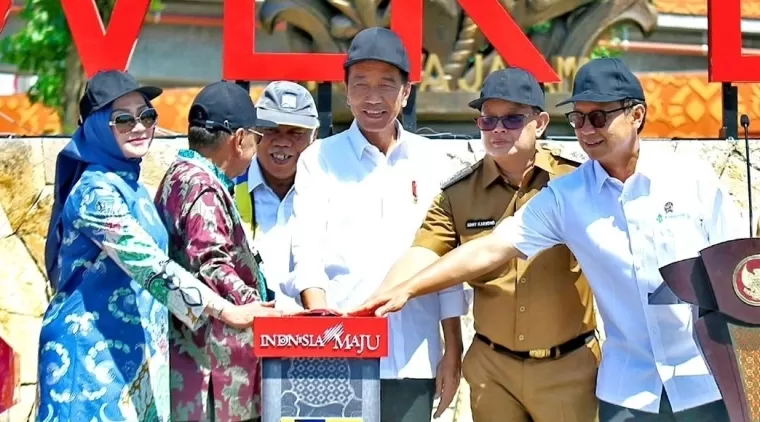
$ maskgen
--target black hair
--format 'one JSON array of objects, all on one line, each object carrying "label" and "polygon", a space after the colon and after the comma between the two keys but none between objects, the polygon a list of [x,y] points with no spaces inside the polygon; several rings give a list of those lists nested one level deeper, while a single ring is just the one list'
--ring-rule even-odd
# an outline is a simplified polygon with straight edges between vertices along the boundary
[{"label": "black hair", "polygon": [[214,149],[220,145],[231,136],[230,133],[224,130],[210,130],[200,126],[190,126],[188,132],[188,145],[190,149],[198,151],[200,149]]},{"label": "black hair", "polygon": [[646,117],[647,111],[647,106],[646,102],[641,100],[635,99],[626,99],[622,101],[622,107],[628,107],[632,108],[637,105],[643,105],[645,110],[643,119],[641,124],[637,130],[637,134],[641,134],[645,126]]}]

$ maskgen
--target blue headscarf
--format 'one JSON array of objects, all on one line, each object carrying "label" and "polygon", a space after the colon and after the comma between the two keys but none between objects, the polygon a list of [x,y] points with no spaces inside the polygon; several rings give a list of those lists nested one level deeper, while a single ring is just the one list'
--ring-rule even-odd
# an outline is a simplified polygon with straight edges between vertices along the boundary
[{"label": "blue headscarf", "polygon": [[97,164],[113,171],[125,171],[139,174],[141,159],[130,159],[125,157],[117,141],[109,124],[112,109],[110,105],[90,114],[76,131],[71,140],[59,154],[57,158],[54,191],[54,202],[46,242],[45,255],[46,267],[48,278],[53,288],[57,289],[59,281],[60,271],[58,267],[58,258],[63,236],[62,227],[62,211],[70,192],[89,164]]}]

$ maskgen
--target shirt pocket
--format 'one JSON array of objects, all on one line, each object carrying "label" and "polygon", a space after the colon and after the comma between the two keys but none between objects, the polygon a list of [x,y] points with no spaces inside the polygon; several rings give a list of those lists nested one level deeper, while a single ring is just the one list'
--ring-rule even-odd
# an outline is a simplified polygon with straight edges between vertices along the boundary
[{"label": "shirt pocket", "polygon": [[702,219],[694,214],[687,213],[679,215],[665,215],[654,223],[654,232],[655,248],[658,266],[661,268],[674,262],[697,257],[702,249],[708,246],[707,236]]}]

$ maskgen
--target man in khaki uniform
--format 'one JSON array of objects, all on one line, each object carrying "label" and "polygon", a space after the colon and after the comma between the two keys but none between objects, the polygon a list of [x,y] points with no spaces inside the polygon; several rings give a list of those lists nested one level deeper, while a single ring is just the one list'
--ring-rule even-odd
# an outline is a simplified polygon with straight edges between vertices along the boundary
[{"label": "man in khaki uniform", "polygon": [[[598,403],[595,394],[599,347],[594,334],[596,325],[591,292],[576,260],[566,246],[559,245],[527,261],[516,259],[494,272],[480,276],[470,282],[474,290],[474,322],[476,337],[463,362],[463,374],[471,388],[471,405],[475,422],[588,422],[596,420]],[[574,170],[580,164],[559,157],[536,145],[536,140],[546,129],[550,118],[544,110],[544,93],[535,78],[523,70],[511,68],[494,72],[486,79],[479,99],[472,101],[469,105],[482,113],[476,121],[481,132],[486,152],[485,158],[460,172],[442,186],[442,192],[432,204],[412,246],[390,271],[381,291],[407,279],[459,245],[489,233],[502,219],[512,215],[551,180]]]}]

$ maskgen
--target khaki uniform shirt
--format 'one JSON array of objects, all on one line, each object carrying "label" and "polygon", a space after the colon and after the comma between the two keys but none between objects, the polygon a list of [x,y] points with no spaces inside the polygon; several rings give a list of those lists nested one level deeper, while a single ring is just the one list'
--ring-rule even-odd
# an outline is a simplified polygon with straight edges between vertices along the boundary
[{"label": "khaki uniform shirt", "polygon": [[[496,343],[516,351],[552,348],[595,328],[595,316],[591,291],[576,259],[565,245],[557,245],[528,260],[514,259],[501,268],[471,281],[474,292],[474,329]],[[489,233],[502,219],[512,215],[552,179],[573,171],[579,164],[554,155],[543,149],[538,149],[534,167],[525,177],[519,189],[509,185],[502,177],[492,157],[488,156],[456,175],[444,185],[441,193],[432,204],[415,238],[414,245],[424,247],[442,255],[462,244]]]}]

